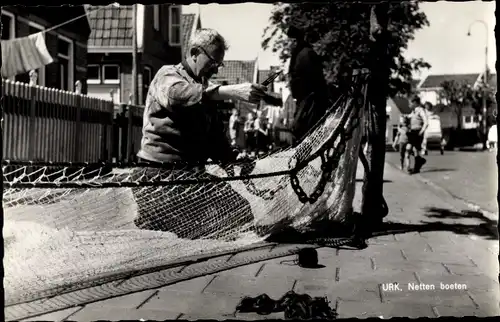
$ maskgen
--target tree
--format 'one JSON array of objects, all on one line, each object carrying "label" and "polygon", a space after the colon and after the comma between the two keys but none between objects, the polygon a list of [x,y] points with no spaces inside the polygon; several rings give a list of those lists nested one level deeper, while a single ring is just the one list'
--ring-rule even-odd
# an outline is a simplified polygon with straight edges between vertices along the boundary
[{"label": "tree", "polygon": [[[492,108],[495,101],[493,91],[489,88],[483,88],[482,83],[479,87],[474,87],[465,82],[458,82],[454,80],[446,81],[441,83],[441,87],[438,93],[439,98],[452,108],[457,117],[458,129],[461,129],[462,109],[468,106],[472,107],[475,111],[475,115],[482,115],[483,99],[483,95],[486,95],[486,104],[488,109]],[[487,124],[491,124],[491,120],[489,120]]]},{"label": "tree", "polygon": [[362,222],[361,234],[367,233],[383,220],[388,212],[383,196],[383,185],[385,154],[386,103],[387,97],[399,94],[409,94],[411,90],[412,72],[431,66],[421,59],[406,60],[402,54],[409,41],[413,39],[414,32],[428,24],[426,16],[419,11],[418,4],[407,2],[384,2],[374,5],[351,3],[332,2],[323,4],[313,3],[279,4],[275,6],[269,26],[264,32],[263,48],[268,48],[272,42],[272,51],[280,53],[280,58],[284,61],[290,57],[291,42],[284,33],[291,21],[304,31],[306,37],[323,60],[325,76],[328,83],[342,91],[344,86],[349,84],[351,70],[358,68],[369,68],[372,72],[367,96],[371,106],[370,129],[367,136],[367,158],[368,170],[363,181]]},{"label": "tree", "polygon": [[[337,86],[342,86],[343,76],[349,75],[350,71],[355,68],[365,67],[370,58],[370,12],[371,6],[364,3],[330,2],[332,3],[309,3],[275,4],[270,20],[270,25],[265,29],[262,47],[266,49],[272,46],[272,52],[278,52],[282,61],[287,60],[290,56],[291,41],[287,38],[285,32],[292,20],[305,30],[306,37],[310,40],[315,50],[324,61],[325,75],[328,83]],[[390,19],[387,27],[388,37],[387,54],[390,58],[389,97],[398,94],[410,94],[411,88],[412,72],[431,66],[422,59],[414,59],[408,60],[402,55],[410,40],[414,39],[414,32],[429,24],[425,14],[419,11],[418,2],[391,2],[388,7],[388,15]]]}]

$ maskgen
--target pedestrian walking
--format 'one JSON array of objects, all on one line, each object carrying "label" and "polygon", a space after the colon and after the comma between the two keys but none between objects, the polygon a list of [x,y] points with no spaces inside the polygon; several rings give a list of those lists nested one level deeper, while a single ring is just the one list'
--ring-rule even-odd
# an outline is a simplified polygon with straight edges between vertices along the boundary
[{"label": "pedestrian walking", "polygon": [[[422,153],[423,155],[427,155],[428,153],[427,143],[429,135],[429,129],[430,129],[429,125],[424,133],[424,134],[422,142]],[[424,109],[427,114],[427,118],[429,122],[430,119],[434,114],[432,110],[433,106],[430,102],[425,102],[424,105]]]},{"label": "pedestrian walking", "polygon": [[405,171],[409,171],[409,163],[410,159],[409,159],[411,151],[411,146],[408,139],[409,124],[409,120],[407,117],[401,116],[397,133],[393,143],[393,147],[396,151],[397,148],[400,155],[400,164],[401,170]]},{"label": "pedestrian walking", "polygon": [[231,146],[236,147],[237,145],[238,134],[240,126],[239,116],[239,112],[237,108],[233,108],[232,113],[229,120],[229,131],[231,143]]},{"label": "pedestrian walking", "polygon": [[248,113],[247,115],[247,119],[244,125],[245,143],[245,154],[250,155],[250,157],[254,157],[255,155],[255,122],[254,118],[253,113]]},{"label": "pedestrian walking", "polygon": [[408,140],[411,145],[414,152],[415,158],[415,163],[413,173],[419,173],[422,167],[426,163],[426,159],[423,156],[422,148],[422,144],[425,132],[428,126],[428,117],[426,112],[424,108],[422,107],[420,99],[418,96],[414,96],[410,102],[411,113],[409,115],[409,125]]},{"label": "pedestrian walking", "polygon": [[261,155],[267,151],[268,139],[268,132],[267,123],[264,117],[261,110],[257,110],[257,115],[254,122],[255,135],[257,154]]}]

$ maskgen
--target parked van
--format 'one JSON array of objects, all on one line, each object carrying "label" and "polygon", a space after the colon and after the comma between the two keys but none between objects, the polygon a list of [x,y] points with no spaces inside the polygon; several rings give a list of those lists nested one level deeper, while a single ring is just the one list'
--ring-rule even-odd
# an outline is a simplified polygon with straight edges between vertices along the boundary
[{"label": "parked van", "polygon": [[429,150],[435,149],[439,149],[442,155],[444,152],[444,148],[446,144],[445,139],[444,141],[441,125],[441,121],[439,116],[435,114],[431,114],[433,115],[429,115],[428,122],[428,126],[426,131],[424,135],[424,145],[425,153],[427,154]]}]

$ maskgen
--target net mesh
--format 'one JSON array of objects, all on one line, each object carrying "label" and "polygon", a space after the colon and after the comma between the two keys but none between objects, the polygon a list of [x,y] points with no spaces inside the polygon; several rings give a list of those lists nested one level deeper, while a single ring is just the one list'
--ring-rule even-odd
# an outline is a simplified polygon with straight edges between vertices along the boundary
[{"label": "net mesh", "polygon": [[[351,212],[354,195],[356,168],[365,109],[364,88],[338,100],[336,105],[297,146],[284,149],[254,161],[227,165],[209,164],[197,166],[143,167],[110,167],[106,165],[81,165],[3,163],[4,192],[3,201],[4,209],[5,271],[4,286],[7,304],[20,302],[41,297],[49,290],[59,290],[122,272],[162,265],[187,256],[238,249],[262,241],[281,227],[308,229],[312,222],[324,220],[341,220],[344,215]],[[316,189],[318,198],[308,202],[299,194],[313,195]],[[325,189],[318,189],[323,184]]]}]

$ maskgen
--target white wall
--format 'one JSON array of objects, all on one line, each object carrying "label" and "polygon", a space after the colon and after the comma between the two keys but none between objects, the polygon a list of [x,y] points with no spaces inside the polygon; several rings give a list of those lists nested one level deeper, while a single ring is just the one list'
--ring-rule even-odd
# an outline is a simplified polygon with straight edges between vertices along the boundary
[{"label": "white wall", "polygon": [[421,100],[422,103],[429,102],[434,105],[435,105],[438,103],[438,99],[439,97],[437,92],[435,91],[423,91],[423,90],[419,92],[419,96]]},{"label": "white wall", "polygon": [[92,84],[88,84],[88,91],[87,96],[92,97],[93,97],[105,100],[110,101],[112,100],[110,92],[112,90],[114,90],[114,103],[120,103],[120,85],[118,84],[100,85]]}]

